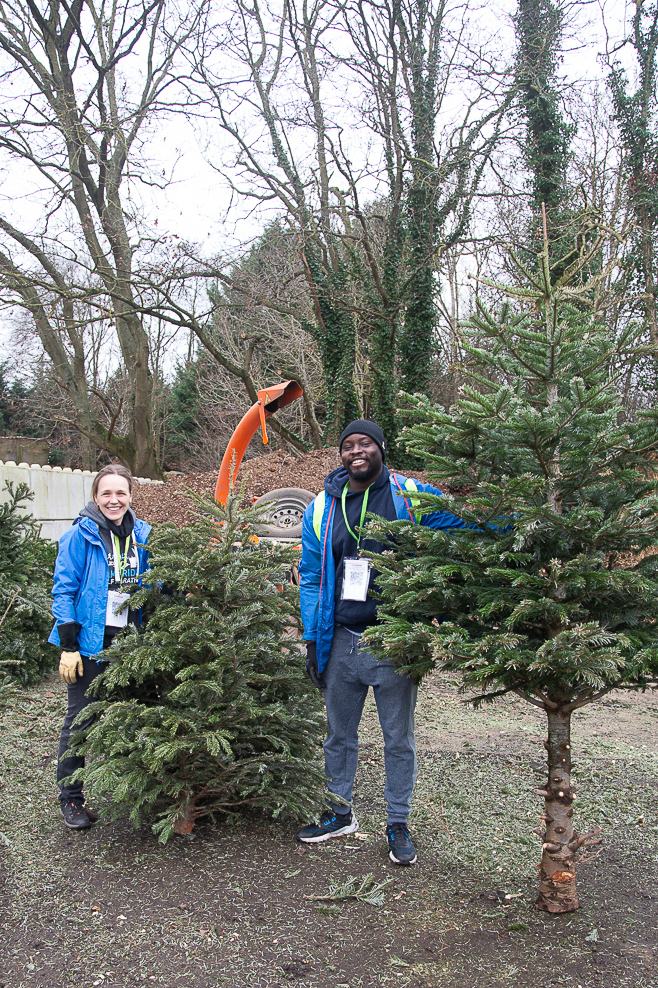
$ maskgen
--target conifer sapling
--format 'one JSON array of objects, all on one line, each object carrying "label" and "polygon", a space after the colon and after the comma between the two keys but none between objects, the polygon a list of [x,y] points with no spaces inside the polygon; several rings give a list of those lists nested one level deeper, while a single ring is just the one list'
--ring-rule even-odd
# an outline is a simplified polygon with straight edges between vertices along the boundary
[{"label": "conifer sapling", "polygon": [[46,641],[53,622],[51,609],[52,599],[50,594],[56,546],[40,538],[40,526],[24,509],[24,502],[31,500],[34,496],[26,484],[15,485],[6,481],[3,493],[4,500],[0,507],[0,672],[26,685],[31,685],[56,666],[58,659],[57,650]]},{"label": "conifer sapling", "polygon": [[84,712],[98,717],[80,741],[81,752],[96,756],[81,772],[88,799],[111,800],[101,811],[114,818],[128,811],[135,827],[149,818],[163,842],[174,832],[188,834],[197,818],[218,813],[232,815],[251,808],[275,815],[305,816],[320,803],[325,784],[320,756],[324,722],[320,696],[305,676],[298,635],[298,591],[286,579],[296,551],[255,537],[252,526],[260,509],[240,509],[240,495],[231,495],[225,508],[211,500],[199,499],[200,520],[180,530],[169,524],[155,528],[149,540],[151,567],[149,585],[136,592],[130,605],[143,607],[145,623],[141,630],[128,629],[103,655],[111,664],[94,682],[96,702]]},{"label": "conifer sapling", "polygon": [[481,306],[467,328],[466,382],[455,405],[446,413],[421,396],[411,399],[416,423],[404,436],[409,451],[425,459],[430,479],[438,485],[463,485],[464,496],[418,495],[418,510],[449,509],[470,527],[442,532],[400,521],[381,528],[396,536],[391,551],[377,558],[381,596],[380,624],[366,633],[374,653],[395,662],[418,679],[435,667],[459,672],[478,703],[512,692],[546,712],[548,781],[540,791],[546,803],[538,832],[543,842],[537,908],[556,913],[577,909],[576,866],[599,839],[596,834],[577,834],[572,823],[574,794],[571,776],[571,713],[616,688],[644,688],[658,673],[658,483],[655,478],[658,416],[654,409],[639,410],[633,418],[622,408],[620,381],[640,349],[632,328],[615,338],[590,308],[591,286],[582,279],[584,260],[552,284],[547,246],[533,271],[518,264],[524,287],[501,287],[508,299],[497,317]]}]

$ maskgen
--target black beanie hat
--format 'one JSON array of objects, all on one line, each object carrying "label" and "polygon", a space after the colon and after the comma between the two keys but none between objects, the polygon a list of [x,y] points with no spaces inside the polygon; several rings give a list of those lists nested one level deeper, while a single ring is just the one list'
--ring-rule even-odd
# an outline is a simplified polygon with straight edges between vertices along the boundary
[{"label": "black beanie hat", "polygon": [[353,434],[359,434],[366,435],[373,439],[381,449],[383,461],[386,457],[386,443],[382,429],[374,422],[370,420],[355,420],[346,427],[341,434],[339,441],[339,452],[341,451],[343,442],[347,437]]}]

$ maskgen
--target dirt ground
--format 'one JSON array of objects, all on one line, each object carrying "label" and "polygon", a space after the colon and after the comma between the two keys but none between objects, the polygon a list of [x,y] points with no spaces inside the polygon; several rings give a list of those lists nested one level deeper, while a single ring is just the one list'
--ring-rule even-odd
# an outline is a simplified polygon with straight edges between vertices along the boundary
[{"label": "dirt ground", "polygon": [[[572,986],[576,988],[656,988],[658,984],[658,821],[656,816],[658,695],[616,694],[574,716],[578,828],[601,826],[604,838],[601,853],[579,870],[580,911],[554,918],[533,909],[540,847],[532,832],[542,801],[531,792],[543,775],[541,712],[509,698],[479,711],[464,707],[453,680],[436,675],[421,688],[417,721],[419,773],[411,825],[420,856],[416,866],[401,870],[388,862],[384,838],[382,747],[373,704],[368,704],[364,721],[355,807],[361,834],[309,848],[296,843],[294,824],[247,818],[236,826],[206,824],[162,847],[148,830],[134,831],[126,820],[71,834],[59,821],[53,780],[57,736],[64,708],[64,689],[54,677],[0,709],[0,857],[2,873],[0,900],[0,986],[7,988],[134,988],[157,985],[169,988],[375,988],[467,988]],[[387,883],[381,907],[351,900],[327,904],[310,899],[353,877],[370,875]]]}]

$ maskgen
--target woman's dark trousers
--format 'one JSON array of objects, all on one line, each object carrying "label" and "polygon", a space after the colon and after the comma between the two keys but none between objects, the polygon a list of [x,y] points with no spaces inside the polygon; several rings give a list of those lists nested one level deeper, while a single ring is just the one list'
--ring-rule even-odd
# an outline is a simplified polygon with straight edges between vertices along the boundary
[{"label": "woman's dark trousers", "polygon": [[72,775],[75,770],[84,766],[84,757],[74,754],[62,759],[67,751],[70,738],[75,731],[85,729],[93,723],[93,717],[73,726],[74,719],[95,699],[85,695],[94,679],[107,668],[108,662],[98,662],[86,656],[82,656],[83,668],[83,675],[77,679],[74,685],[67,684],[68,700],[68,709],[61,732],[59,744],[57,774],[57,782],[60,787],[59,798],[61,802],[82,798],[82,781],[76,781],[62,785],[62,781]]}]

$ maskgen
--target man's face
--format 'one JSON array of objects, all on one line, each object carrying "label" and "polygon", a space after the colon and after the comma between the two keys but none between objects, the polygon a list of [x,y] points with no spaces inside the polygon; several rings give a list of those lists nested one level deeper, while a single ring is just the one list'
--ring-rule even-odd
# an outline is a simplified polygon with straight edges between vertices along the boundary
[{"label": "man's face", "polygon": [[341,448],[341,460],[351,479],[359,481],[366,481],[377,476],[381,472],[383,461],[381,449],[373,439],[366,435],[355,433],[345,438]]}]

